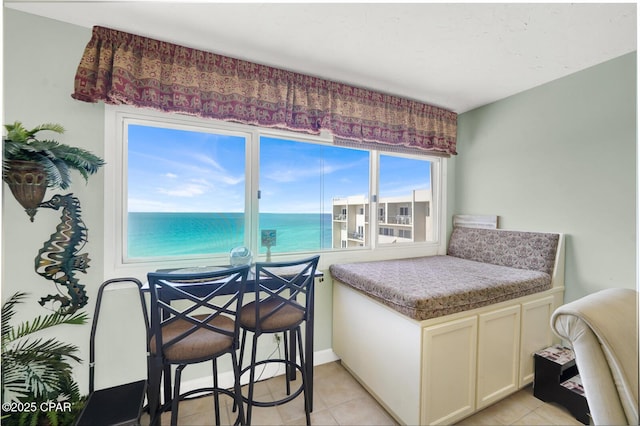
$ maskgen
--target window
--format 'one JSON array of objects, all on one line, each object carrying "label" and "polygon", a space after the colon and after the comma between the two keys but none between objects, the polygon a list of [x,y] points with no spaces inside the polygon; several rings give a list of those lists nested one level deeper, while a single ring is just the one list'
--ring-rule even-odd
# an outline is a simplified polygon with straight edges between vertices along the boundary
[{"label": "window", "polygon": [[399,229],[398,232],[398,237],[401,238],[407,239],[411,239],[411,230],[403,229]]},{"label": "window", "polygon": [[236,124],[120,107],[107,106],[106,139],[117,141],[104,147],[106,160],[113,165],[105,174],[107,204],[114,209],[105,215],[106,256],[114,256],[107,264],[121,265],[171,261],[186,264],[224,264],[231,248],[246,245],[259,260],[269,251],[272,255],[338,250],[385,249],[401,252],[398,243],[439,243],[434,205],[433,174],[442,160],[438,158],[395,154],[335,145],[325,139]]},{"label": "window", "polygon": [[380,227],[379,230],[379,235],[389,236],[393,236],[394,234],[394,229],[386,227]]},{"label": "window", "polygon": [[[276,244],[270,248],[272,253],[304,252],[342,248],[342,227],[333,221],[346,220],[348,216],[348,208],[344,206],[338,207],[339,215],[334,219],[332,212],[335,212],[332,199],[345,197],[351,194],[368,194],[370,153],[365,151],[297,140],[262,136],[260,140],[259,181],[260,194],[259,207],[259,230],[273,230],[276,234]],[[347,223],[347,232],[351,232],[354,236],[361,233],[357,222]],[[261,244],[258,252],[266,253],[267,247]]]},{"label": "window", "polygon": [[430,206],[433,202],[432,179],[432,159],[385,154],[379,154],[379,203],[387,214],[386,227],[393,226],[387,231],[378,233],[378,241],[381,244],[427,242],[432,242],[436,240],[435,228]]},{"label": "window", "polygon": [[127,141],[127,220],[126,257],[130,259],[198,255],[228,252],[230,248],[244,245],[245,209],[245,149],[248,136],[210,131],[209,129],[182,129],[162,127],[152,123],[141,124],[135,121],[126,121]]}]

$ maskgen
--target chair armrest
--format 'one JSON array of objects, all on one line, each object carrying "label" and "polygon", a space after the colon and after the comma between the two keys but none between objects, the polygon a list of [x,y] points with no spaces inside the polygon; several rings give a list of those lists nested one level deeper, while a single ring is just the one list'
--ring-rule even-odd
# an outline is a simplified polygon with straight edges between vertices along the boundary
[{"label": "chair armrest", "polygon": [[638,424],[638,338],[637,307],[638,293],[633,289],[613,288],[600,291],[559,307],[552,315],[551,326],[554,332],[573,346],[576,357],[576,363],[581,376],[588,404],[595,424]]},{"label": "chair armrest", "polygon": [[589,326],[576,316],[569,314],[560,314],[555,317],[552,325],[553,331],[562,338],[570,342],[576,356],[576,363],[585,392],[590,413],[595,425],[622,425],[627,423],[623,408],[607,361],[597,338]]}]

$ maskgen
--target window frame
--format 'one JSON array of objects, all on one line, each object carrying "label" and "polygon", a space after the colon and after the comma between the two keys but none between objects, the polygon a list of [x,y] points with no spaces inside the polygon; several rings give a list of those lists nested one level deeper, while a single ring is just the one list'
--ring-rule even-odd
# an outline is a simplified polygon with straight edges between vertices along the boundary
[{"label": "window frame", "polygon": [[[212,132],[246,135],[245,146],[245,245],[251,248],[254,254],[254,261],[262,259],[257,250],[259,215],[259,141],[261,136],[284,138],[307,143],[333,144],[332,136],[324,134],[317,136],[209,119],[142,109],[128,106],[105,105],[105,162],[104,199],[105,203],[104,220],[104,278],[129,274],[142,276],[150,271],[162,268],[224,264],[228,262],[227,254],[192,255],[183,258],[167,257],[130,261],[125,259],[127,235],[125,215],[127,204],[127,147],[125,137],[125,127],[128,121],[138,124],[152,123],[161,127],[189,129],[208,129]],[[445,253],[446,201],[446,173],[447,159],[443,157],[363,149],[370,152],[369,198],[368,215],[370,220],[375,219],[375,224],[369,227],[369,245],[365,247],[335,248],[320,251],[323,265],[339,262],[388,259]],[[414,158],[431,161],[432,204],[430,208],[434,218],[434,241],[405,243],[397,245],[378,244],[377,239],[380,223],[378,219],[379,206],[376,199],[378,193],[379,160],[380,154]],[[292,252],[273,255],[272,260],[286,260],[303,256],[305,252]]]}]

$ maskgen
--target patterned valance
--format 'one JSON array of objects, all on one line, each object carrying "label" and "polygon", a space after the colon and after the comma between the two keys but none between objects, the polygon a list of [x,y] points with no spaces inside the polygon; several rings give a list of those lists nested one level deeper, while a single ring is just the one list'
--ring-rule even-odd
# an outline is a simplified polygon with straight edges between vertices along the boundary
[{"label": "patterned valance", "polygon": [[356,142],[385,144],[448,155],[455,154],[457,119],[456,113],[415,101],[365,89],[237,59],[102,27],[96,26],[78,67],[75,79],[73,98],[88,102],[102,101],[109,104],[125,104],[255,125],[285,129],[319,135],[321,129],[327,129],[338,138]]}]

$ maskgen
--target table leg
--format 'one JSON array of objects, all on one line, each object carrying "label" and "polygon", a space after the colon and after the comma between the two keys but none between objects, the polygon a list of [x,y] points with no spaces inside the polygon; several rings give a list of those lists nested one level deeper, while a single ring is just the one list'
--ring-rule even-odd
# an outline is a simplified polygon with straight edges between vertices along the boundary
[{"label": "table leg", "polygon": [[311,291],[309,295],[312,299],[309,305],[309,315],[308,320],[305,325],[305,365],[308,384],[309,396],[309,408],[311,413],[313,410],[313,384],[314,368],[313,370],[314,362],[314,291]]}]

